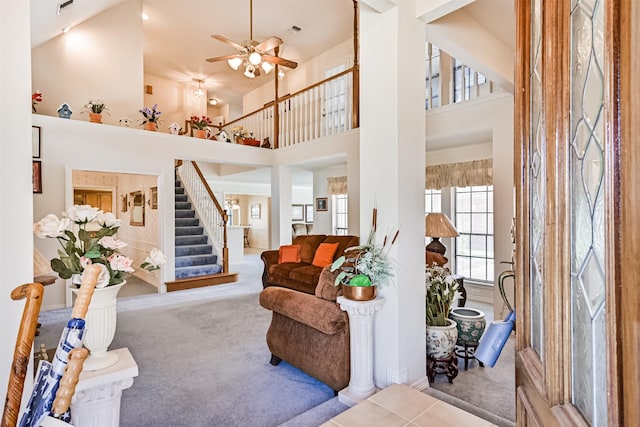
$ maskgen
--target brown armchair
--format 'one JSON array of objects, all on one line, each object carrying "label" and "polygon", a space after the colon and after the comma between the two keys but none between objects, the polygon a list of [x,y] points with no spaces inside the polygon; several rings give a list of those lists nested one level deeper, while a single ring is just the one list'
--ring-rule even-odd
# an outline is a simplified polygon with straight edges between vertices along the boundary
[{"label": "brown armchair", "polygon": [[334,286],[335,275],[326,266],[322,271],[314,295],[287,288],[272,286],[265,288],[260,295],[260,304],[273,312],[272,321],[266,335],[267,344],[272,355],[271,364],[275,366],[283,360],[332,387],[337,392],[349,384],[350,366],[349,322],[347,313],[341,310],[335,299],[341,287]]}]

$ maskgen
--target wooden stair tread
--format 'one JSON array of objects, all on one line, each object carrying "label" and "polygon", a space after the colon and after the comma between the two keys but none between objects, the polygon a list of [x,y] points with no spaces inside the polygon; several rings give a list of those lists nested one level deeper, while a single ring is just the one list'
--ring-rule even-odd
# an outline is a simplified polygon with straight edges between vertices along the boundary
[{"label": "wooden stair tread", "polygon": [[170,282],[166,282],[167,292],[198,288],[203,287],[223,284],[235,282],[238,280],[238,273],[234,272],[227,273],[222,273],[211,275],[180,279]]}]

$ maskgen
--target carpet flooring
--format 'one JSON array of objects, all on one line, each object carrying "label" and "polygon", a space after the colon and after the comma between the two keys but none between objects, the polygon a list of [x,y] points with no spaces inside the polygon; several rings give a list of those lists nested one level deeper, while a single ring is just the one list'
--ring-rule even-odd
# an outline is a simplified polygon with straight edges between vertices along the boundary
[{"label": "carpet flooring", "polygon": [[470,359],[468,369],[464,371],[464,362],[463,358],[458,358],[459,374],[450,385],[445,375],[437,375],[431,388],[454,398],[448,402],[488,420],[500,426],[512,426],[515,418],[515,334],[512,334],[505,345],[494,367],[480,367],[477,361]]},{"label": "carpet flooring", "polygon": [[[269,364],[270,355],[264,338],[272,314],[258,305],[258,294],[248,295],[193,304],[181,304],[168,307],[119,313],[116,336],[111,348],[128,347],[139,365],[139,374],[131,388],[122,392],[121,427],[168,426],[277,426],[333,398],[333,391],[327,386],[284,362],[276,367]],[[62,322],[43,325],[40,337],[48,337],[49,343],[54,343],[63,326]],[[330,412],[322,423],[336,414]],[[150,332],[157,331],[160,324],[162,334]]]},{"label": "carpet flooring", "polygon": [[[239,282],[164,294],[141,295],[118,298],[118,327],[112,348],[129,347],[139,365],[140,374],[130,389],[123,392],[121,426],[258,426],[313,427],[321,424],[348,408],[337,401],[328,387],[283,362],[277,367],[271,367],[264,337],[271,315],[257,304],[261,285],[262,264],[259,258],[260,250],[247,248],[244,262],[232,265],[232,270],[239,272]],[[486,419],[500,426],[513,426],[514,390],[513,335],[494,368],[481,368],[472,361],[468,371],[461,370],[451,386],[443,375],[425,392]],[[41,335],[36,338],[36,349],[43,343],[49,348],[55,347],[63,327],[70,315],[70,309],[46,311],[40,314]]]}]

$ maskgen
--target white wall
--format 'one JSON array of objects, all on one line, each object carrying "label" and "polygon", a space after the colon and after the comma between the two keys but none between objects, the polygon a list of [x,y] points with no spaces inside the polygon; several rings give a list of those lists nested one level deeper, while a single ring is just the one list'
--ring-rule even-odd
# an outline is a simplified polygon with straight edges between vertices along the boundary
[{"label": "white wall", "polygon": [[[0,344],[0,395],[4,403],[17,333],[25,300],[15,301],[10,300],[10,291],[21,284],[33,282],[32,210],[33,202],[31,178],[31,113],[30,96],[32,91],[29,78],[31,65],[30,50],[30,35],[29,2],[23,1],[2,2],[3,11],[0,15],[0,52],[2,56],[0,63],[0,166],[0,180],[3,198],[8,201],[0,212]],[[31,390],[33,377],[30,363],[25,382],[25,390]]]},{"label": "white wall", "polygon": [[[252,248],[269,249],[269,197],[261,196],[245,196],[244,199],[247,207],[243,209],[243,220],[246,216],[246,221],[242,223],[250,225],[249,236],[250,245]],[[252,218],[250,214],[250,207],[255,204],[260,205],[260,218]]]},{"label": "white wall", "polygon": [[109,107],[108,114],[103,114],[103,122],[115,124],[122,116],[127,116],[135,120],[141,117],[138,111],[143,105],[143,35],[141,15],[141,2],[137,0],[124,2],[76,26],[68,34],[62,34],[32,50],[32,65],[31,72],[33,88],[43,91],[43,102],[37,105],[38,113],[58,117],[57,109],[64,102],[70,105],[73,111],[71,119],[88,121],[88,113],[81,114],[89,98],[102,98]]},{"label": "white wall", "polygon": [[[153,94],[144,93],[144,107],[152,108],[154,104],[158,104],[158,110],[162,112],[158,129],[158,131],[169,133],[168,127],[171,123],[176,122],[185,130],[185,121],[188,117],[184,111],[183,93],[184,87],[178,83],[162,78],[145,73],[144,76],[144,86],[151,85]],[[136,124],[143,120],[143,116],[137,111],[133,118]]]}]

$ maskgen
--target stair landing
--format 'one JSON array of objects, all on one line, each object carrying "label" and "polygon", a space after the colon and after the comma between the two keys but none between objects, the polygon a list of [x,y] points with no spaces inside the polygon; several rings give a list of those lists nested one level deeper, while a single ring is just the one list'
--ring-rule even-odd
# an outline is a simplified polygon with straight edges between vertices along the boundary
[{"label": "stair landing", "polygon": [[220,273],[212,275],[181,279],[166,283],[167,292],[177,291],[197,288],[236,282],[238,279],[238,273],[231,272],[229,273]]}]

